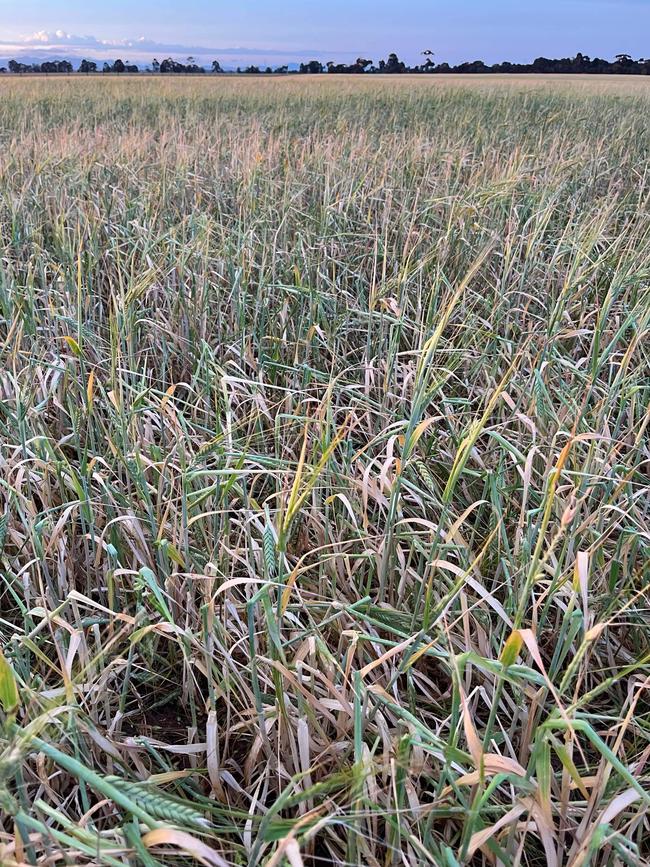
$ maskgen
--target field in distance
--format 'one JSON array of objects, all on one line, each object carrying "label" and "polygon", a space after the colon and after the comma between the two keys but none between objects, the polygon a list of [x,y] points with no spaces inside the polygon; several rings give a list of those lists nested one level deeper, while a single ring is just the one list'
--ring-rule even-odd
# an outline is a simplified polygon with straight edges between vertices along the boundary
[{"label": "field in distance", "polygon": [[106,77],[4,77],[0,92],[0,864],[143,864],[573,865],[637,864],[649,856],[648,598],[650,261],[649,81],[638,78],[450,76],[234,78]]},{"label": "field in distance", "polygon": [[505,90],[553,88],[563,90],[562,84],[569,85],[566,89],[576,95],[582,92],[596,93],[643,94],[650,91],[650,76],[635,75],[541,74],[416,74],[412,73],[394,74],[330,74],[326,73],[309,75],[293,73],[283,74],[218,74],[206,73],[203,77],[192,74],[154,74],[142,72],[135,74],[96,73],[86,74],[76,72],[72,75],[58,74],[27,73],[0,77],[0,87],[3,93],[15,87],[24,87],[26,81],[51,82],[54,90],[68,87],[79,88],[82,81],[90,82],[95,89],[98,82],[105,82],[100,87],[139,81],[149,95],[166,87],[175,87],[197,93],[204,89],[221,92],[231,87],[241,87],[266,90],[278,84],[291,93],[297,89],[309,93],[315,87],[331,87],[333,92],[339,92],[343,84],[353,85],[356,92],[366,89],[374,91],[387,88],[447,88]]}]

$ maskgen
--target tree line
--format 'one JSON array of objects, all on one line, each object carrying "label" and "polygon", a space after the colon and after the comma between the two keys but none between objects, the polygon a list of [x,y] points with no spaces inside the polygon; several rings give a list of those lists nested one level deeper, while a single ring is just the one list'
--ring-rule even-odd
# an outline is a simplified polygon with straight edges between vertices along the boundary
[{"label": "tree line", "polygon": [[[372,60],[360,57],[350,64],[312,60],[300,63],[294,71],[299,74],[370,74],[374,73],[473,74],[507,73],[522,74],[623,74],[650,75],[650,59],[642,58],[635,60],[628,54],[618,54],[613,61],[578,53],[575,57],[555,59],[540,57],[528,64],[514,63],[507,61],[490,65],[480,60],[451,65],[445,62],[437,64],[433,61],[433,51],[427,50],[421,53],[427,59],[417,65],[409,66],[394,53],[376,63]],[[159,61],[154,57],[152,64],[143,70],[137,65],[118,59],[112,63],[106,61],[100,69],[96,62],[83,59],[76,70],[69,60],[55,60],[32,64],[22,63],[12,59],[8,64],[8,69],[0,66],[0,73],[42,73],[69,74],[75,72],[89,74],[101,72],[107,74],[118,74],[146,72],[158,74],[205,74],[207,69],[190,56],[183,62],[170,58]],[[276,67],[251,65],[235,70],[241,74],[288,74],[290,70],[288,64]],[[210,73],[222,74],[226,72],[218,61],[214,60],[209,68]]]}]

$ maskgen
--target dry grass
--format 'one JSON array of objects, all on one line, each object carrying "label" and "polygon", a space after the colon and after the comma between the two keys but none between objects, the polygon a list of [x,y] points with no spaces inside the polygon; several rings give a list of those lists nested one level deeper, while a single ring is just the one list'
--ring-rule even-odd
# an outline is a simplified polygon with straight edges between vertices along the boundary
[{"label": "dry grass", "polygon": [[643,82],[444,82],[388,80],[28,80],[0,82],[0,639],[0,860],[1,864],[432,864],[638,864],[647,854],[650,753],[648,603],[650,234],[647,83]]}]

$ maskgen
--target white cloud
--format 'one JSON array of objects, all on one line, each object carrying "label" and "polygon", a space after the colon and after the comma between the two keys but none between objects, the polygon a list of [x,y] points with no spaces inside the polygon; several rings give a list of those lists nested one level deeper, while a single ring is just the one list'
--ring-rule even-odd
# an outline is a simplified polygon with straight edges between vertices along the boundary
[{"label": "white cloud", "polygon": [[[130,47],[134,45],[134,40],[127,39],[121,40],[115,40],[99,39],[91,35],[79,35],[70,33],[60,28],[52,32],[41,30],[29,35],[24,36],[17,40],[20,44],[27,46],[35,44],[56,47],[62,45],[74,47],[110,46],[123,47]],[[140,37],[136,42],[146,42],[145,37]]]},{"label": "white cloud", "polygon": [[291,48],[258,46],[254,45],[213,47],[157,42],[142,35],[134,38],[118,39],[104,39],[91,35],[79,35],[59,29],[53,31],[40,30],[10,41],[0,41],[0,60],[5,61],[11,57],[30,62],[64,58],[76,61],[86,57],[97,61],[114,60],[120,55],[124,61],[148,64],[155,55],[160,59],[169,56],[182,59],[192,54],[199,62],[208,65],[214,58],[229,66],[242,65],[254,63],[275,65],[307,59],[349,59],[352,55],[348,52],[327,51],[322,49],[296,50]]}]

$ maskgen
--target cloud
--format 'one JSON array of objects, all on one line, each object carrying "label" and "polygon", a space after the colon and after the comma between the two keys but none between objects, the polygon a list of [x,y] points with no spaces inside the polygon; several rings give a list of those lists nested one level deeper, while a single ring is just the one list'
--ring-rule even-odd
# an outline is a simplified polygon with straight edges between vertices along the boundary
[{"label": "cloud", "polygon": [[274,63],[279,64],[302,59],[324,59],[345,60],[351,56],[349,52],[325,51],[321,49],[295,49],[288,47],[270,47],[254,45],[217,47],[158,42],[144,36],[122,39],[102,39],[92,35],[79,35],[59,29],[53,31],[40,30],[10,41],[0,41],[0,60],[11,57],[28,62],[40,62],[46,59],[64,58],[74,61],[86,57],[97,61],[114,60],[118,57],[130,62],[149,63],[154,56],[160,59],[169,56],[177,58],[195,57],[197,62],[206,64],[215,59],[223,60],[231,66],[240,63]]},{"label": "cloud", "polygon": [[[51,48],[57,48],[62,46],[79,48],[90,47],[101,48],[120,47],[130,48],[149,42],[142,36],[136,39],[111,40],[101,39],[91,35],[80,35],[67,32],[61,29],[51,32],[43,30],[21,37],[13,43],[26,48],[46,45]],[[8,44],[0,41],[0,45]]]}]

